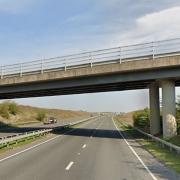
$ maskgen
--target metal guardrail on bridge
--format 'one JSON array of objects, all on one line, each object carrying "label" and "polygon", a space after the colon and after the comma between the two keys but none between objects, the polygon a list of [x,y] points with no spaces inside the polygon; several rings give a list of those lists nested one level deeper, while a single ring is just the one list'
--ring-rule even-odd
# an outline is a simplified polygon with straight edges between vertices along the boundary
[{"label": "metal guardrail on bridge", "polygon": [[70,55],[40,60],[28,62],[9,65],[2,65],[0,71],[0,75],[1,79],[11,77],[22,76],[30,74],[37,74],[52,71],[65,71],[69,69],[77,68],[82,67],[91,67],[104,64],[121,63],[129,61],[133,61],[143,59],[154,59],[160,57],[178,55],[180,55],[180,38],[176,39],[172,39],[168,40],[158,41],[147,43],[138,44],[126,46],[112,48],[94,51],[77,54]]}]

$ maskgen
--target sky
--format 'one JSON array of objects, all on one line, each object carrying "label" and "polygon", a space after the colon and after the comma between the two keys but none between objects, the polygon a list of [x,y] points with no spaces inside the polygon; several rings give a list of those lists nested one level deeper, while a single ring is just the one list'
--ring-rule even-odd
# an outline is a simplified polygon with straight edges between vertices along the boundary
[{"label": "sky", "polygon": [[[53,57],[86,51],[125,45],[134,43],[138,43],[180,37],[180,0],[160,0],[156,1],[152,0],[88,0],[60,0],[0,0],[0,65],[10,64],[24,62],[39,59]],[[19,99],[15,100],[19,103],[42,107],[94,111],[114,111],[119,112],[130,111],[148,106],[148,90],[140,90],[136,91],[128,91],[90,94],[35,98]],[[178,88],[175,93],[179,94]]]}]

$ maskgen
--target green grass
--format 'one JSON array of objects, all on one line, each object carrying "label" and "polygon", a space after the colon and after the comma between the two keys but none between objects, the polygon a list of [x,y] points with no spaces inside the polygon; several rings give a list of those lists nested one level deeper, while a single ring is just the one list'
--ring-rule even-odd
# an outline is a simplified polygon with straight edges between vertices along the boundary
[{"label": "green grass", "polygon": [[167,141],[178,146],[180,146],[180,135],[178,135],[174,137],[169,139],[164,139]]},{"label": "green grass", "polygon": [[178,155],[174,152],[172,152],[167,149],[162,147],[158,144],[156,142],[144,140],[140,140],[140,143],[153,155],[158,159],[168,166],[169,167],[173,168],[176,172],[180,173],[180,155]]},{"label": "green grass", "polygon": [[[115,118],[115,122],[120,129],[124,130],[127,136],[131,137],[135,137],[140,144],[154,156],[162,162],[167,166],[173,169],[177,172],[180,173],[180,155],[177,155],[176,153],[169,150],[165,148],[164,148],[157,143],[152,141],[150,141],[146,139],[142,138],[142,136],[135,130],[133,128],[123,124],[120,120],[116,119]],[[176,138],[172,139],[170,139],[170,141],[179,142],[179,140],[177,136]],[[141,137],[141,139],[138,139],[138,137]]]},{"label": "green grass", "polygon": [[36,124],[42,123],[43,122],[35,121],[27,121],[29,122],[25,121],[19,121],[21,122],[17,122],[12,125],[13,126],[27,125]]}]

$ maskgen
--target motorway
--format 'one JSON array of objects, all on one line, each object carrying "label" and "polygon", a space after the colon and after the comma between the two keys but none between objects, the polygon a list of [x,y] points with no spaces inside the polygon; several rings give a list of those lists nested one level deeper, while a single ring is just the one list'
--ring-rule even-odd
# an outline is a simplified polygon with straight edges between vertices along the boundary
[{"label": "motorway", "polygon": [[0,160],[0,180],[146,180],[167,179],[176,180],[180,178],[175,172],[167,168],[146,151],[133,139],[124,140],[112,121],[111,117],[102,117],[97,119],[89,121],[69,130],[66,134],[58,134],[52,139],[47,142],[23,152],[23,151],[16,155]]},{"label": "motorway", "polygon": [[58,120],[58,122],[54,124],[49,124],[45,125],[42,123],[28,124],[16,127],[10,126],[11,127],[1,128],[0,131],[0,138],[8,136],[17,135],[17,134],[26,132],[33,131],[40,129],[53,128],[65,125],[66,124],[74,122],[88,118],[90,117],[88,116],[84,117],[79,117],[67,119]]}]

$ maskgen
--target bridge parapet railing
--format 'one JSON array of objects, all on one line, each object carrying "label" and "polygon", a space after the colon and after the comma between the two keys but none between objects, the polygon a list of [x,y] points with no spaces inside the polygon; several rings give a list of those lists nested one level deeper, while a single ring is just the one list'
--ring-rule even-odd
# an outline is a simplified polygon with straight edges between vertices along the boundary
[{"label": "bridge parapet railing", "polygon": [[61,70],[65,71],[69,69],[81,67],[88,67],[88,66],[92,67],[98,65],[104,64],[119,63],[144,59],[150,60],[158,58],[156,57],[172,56],[176,54],[180,55],[180,38],[178,39],[174,39],[145,43],[126,46],[117,47],[113,48],[105,49],[77,54],[70,55],[57,57],[53,58],[39,60],[22,63],[1,66],[0,73],[0,78],[6,78],[16,76],[24,76],[30,74],[39,74],[39,73],[43,74],[44,72]]}]

